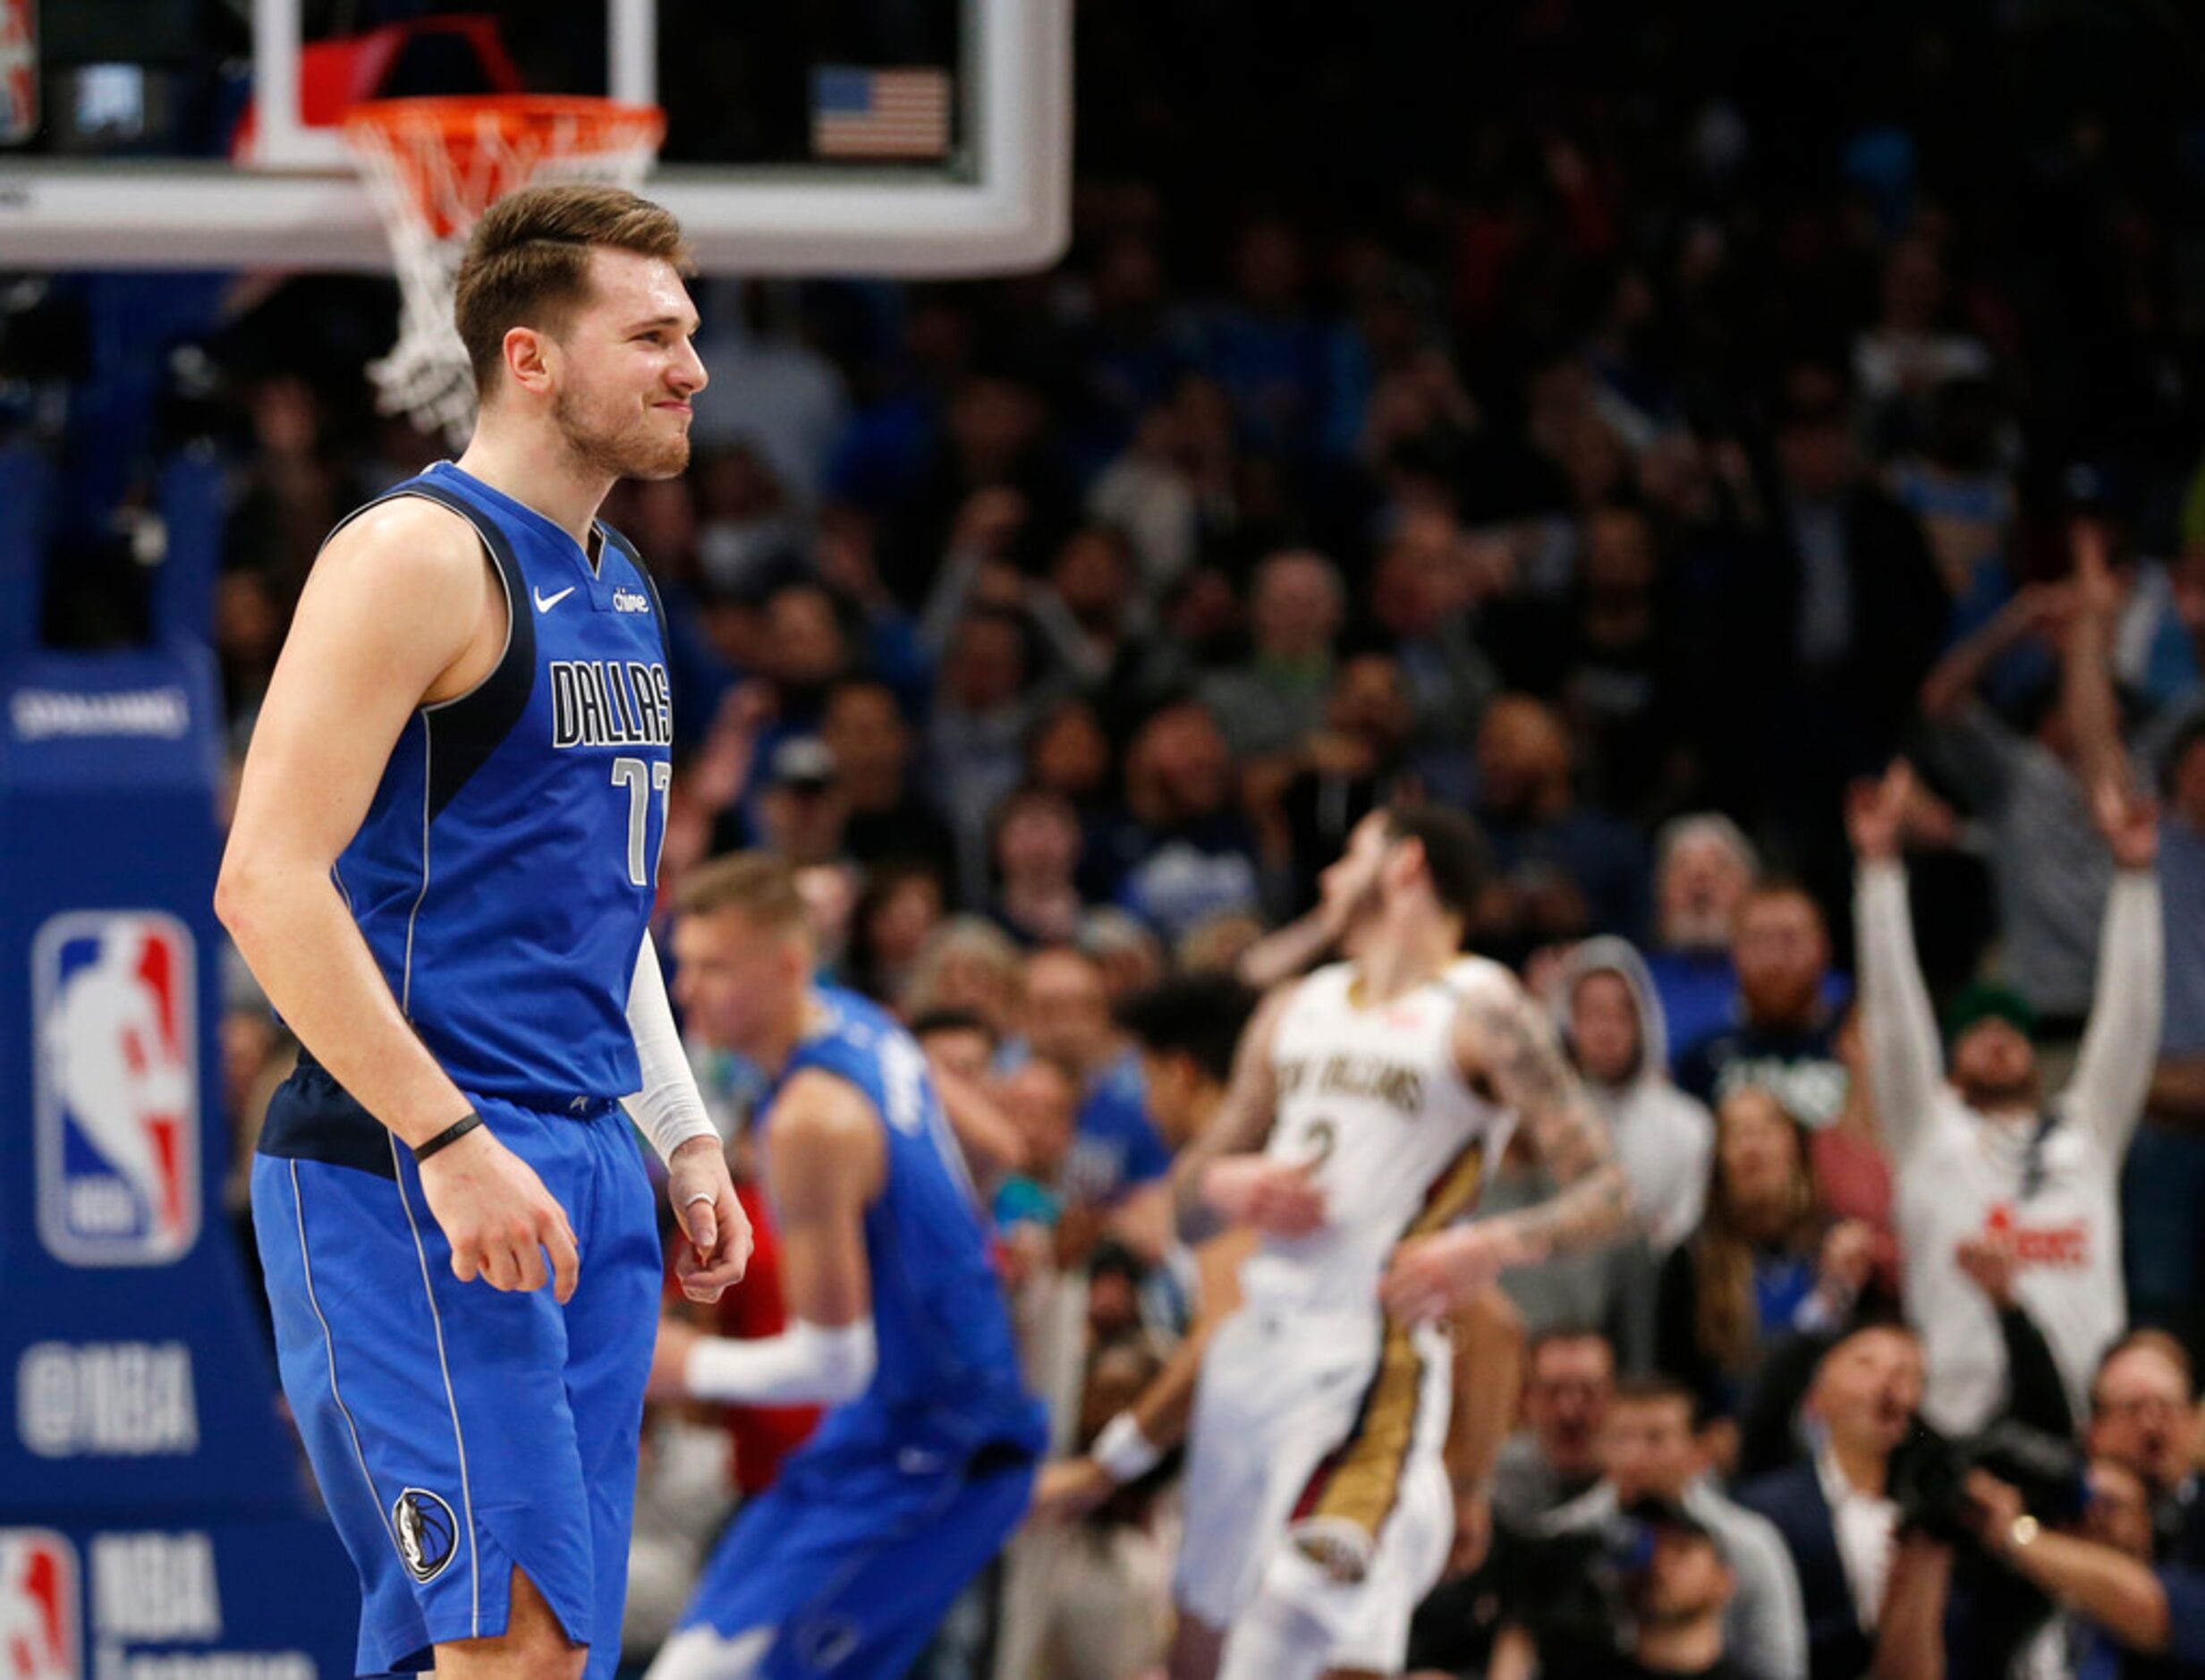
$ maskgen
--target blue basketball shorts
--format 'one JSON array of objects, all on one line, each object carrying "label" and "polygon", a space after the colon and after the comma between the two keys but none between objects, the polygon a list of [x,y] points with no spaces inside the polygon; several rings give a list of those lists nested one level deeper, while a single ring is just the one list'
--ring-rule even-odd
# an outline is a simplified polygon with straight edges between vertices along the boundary
[{"label": "blue basketball shorts", "polygon": [[742,1510],[708,1564],[677,1631],[651,1671],[650,1680],[903,1680],[960,1592],[999,1551],[1026,1515],[1034,1479],[1034,1458],[1022,1447],[987,1448],[963,1461],[934,1447],[913,1445],[869,1451],[820,1450],[818,1441],[792,1458],[773,1487]]},{"label": "blue basketball shorts", "polygon": [[251,1177],[254,1221],[274,1316],[283,1385],[329,1512],[360,1575],[362,1603],[357,1663],[363,1676],[428,1669],[435,1644],[505,1633],[513,1570],[528,1574],[573,1642],[589,1645],[589,1680],[610,1680],[618,1661],[643,1399],[657,1323],[662,1264],[651,1189],[629,1123],[616,1105],[584,1119],[470,1095],[489,1129],[537,1172],[572,1223],[581,1257],[576,1295],[562,1308],[550,1289],[506,1293],[453,1277],[450,1248],[426,1204],[411,1156],[319,1068],[307,1065],[275,1094]]}]

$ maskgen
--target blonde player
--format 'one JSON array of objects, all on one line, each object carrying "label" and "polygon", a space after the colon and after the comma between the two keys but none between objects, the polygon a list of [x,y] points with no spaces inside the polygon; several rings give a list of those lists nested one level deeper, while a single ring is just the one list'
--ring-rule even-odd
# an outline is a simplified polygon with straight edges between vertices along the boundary
[{"label": "blonde player", "polygon": [[[1412,1609],[1443,1569],[1455,1510],[1443,1462],[1453,1370],[1443,1319],[1507,1269],[1617,1232],[1629,1211],[1628,1190],[1602,1124],[1582,1098],[1543,1013],[1503,967],[1457,953],[1482,874],[1480,836],[1457,813],[1423,807],[1374,813],[1359,826],[1323,890],[1352,896],[1344,961],[1269,994],[1243,1039],[1226,1101],[1175,1173],[1183,1224],[1204,1209],[1262,1234],[1243,1274],[1244,1306],[1219,1329],[1204,1362],[1191,1433],[1174,1680],[1299,1680],[1400,1672]],[[1470,1224],[1484,1170],[1520,1124],[1559,1188],[1548,1202]]]}]

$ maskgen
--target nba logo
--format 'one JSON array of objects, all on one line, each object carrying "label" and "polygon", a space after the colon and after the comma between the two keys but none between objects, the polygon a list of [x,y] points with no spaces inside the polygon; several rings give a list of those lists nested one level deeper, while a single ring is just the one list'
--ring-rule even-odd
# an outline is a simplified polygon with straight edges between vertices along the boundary
[{"label": "nba logo", "polygon": [[30,140],[38,128],[38,59],[36,31],[35,0],[0,0],[0,144],[13,144]]},{"label": "nba logo", "polygon": [[43,925],[33,944],[39,1226],[43,1244],[57,1260],[77,1266],[140,1266],[171,1263],[192,1247],[200,1226],[195,953],[189,929],[171,916],[149,911],[65,912]]},{"label": "nba logo", "polygon": [[77,1565],[72,1546],[64,1537],[42,1529],[0,1530],[0,1680],[81,1680]]}]

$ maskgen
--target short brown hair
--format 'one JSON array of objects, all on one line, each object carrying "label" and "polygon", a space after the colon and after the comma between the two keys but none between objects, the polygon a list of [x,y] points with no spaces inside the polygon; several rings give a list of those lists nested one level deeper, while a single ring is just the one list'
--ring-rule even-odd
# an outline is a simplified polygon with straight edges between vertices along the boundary
[{"label": "short brown hair", "polygon": [[2175,1336],[2157,1328],[2145,1327],[2129,1329],[2107,1348],[2093,1370],[2090,1388],[2090,1399],[2094,1408],[2101,1404],[2100,1393],[2104,1379],[2110,1367],[2119,1359],[2134,1352],[2149,1352],[2159,1356],[2176,1370],[2186,1391],[2194,1387],[2193,1366],[2184,1345]]},{"label": "short brown hair", "polygon": [[571,309],[588,300],[589,250],[600,245],[664,259],[686,271],[691,255],[678,222],[668,211],[621,187],[589,183],[530,186],[493,203],[473,231],[457,275],[454,316],[480,397],[488,397],[503,357],[505,336],[515,326],[532,326],[557,332]]},{"label": "short brown hair", "polygon": [[1649,1373],[1625,1377],[1616,1383],[1612,1398],[1614,1405],[1634,1404],[1675,1404],[1683,1406],[1689,1420],[1695,1417],[1698,1410],[1698,1399],[1692,1388],[1679,1379],[1665,1374]]},{"label": "short brown hair", "polygon": [[704,916],[732,909],[739,912],[756,927],[778,931],[801,931],[809,927],[806,906],[798,887],[795,871],[785,861],[769,853],[749,851],[718,858],[699,865],[687,875],[675,896],[675,911],[683,916]]}]

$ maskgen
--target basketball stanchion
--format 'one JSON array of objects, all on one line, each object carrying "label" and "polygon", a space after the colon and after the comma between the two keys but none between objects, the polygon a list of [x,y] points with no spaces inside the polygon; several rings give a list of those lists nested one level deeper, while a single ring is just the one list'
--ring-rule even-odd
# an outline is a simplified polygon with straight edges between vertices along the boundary
[{"label": "basketball stanchion", "polygon": [[[224,728],[215,664],[205,639],[220,550],[210,510],[225,496],[222,461],[182,451],[164,466],[157,509],[171,536],[151,597],[151,634],[138,647],[81,652],[47,645],[33,607],[0,615],[0,1676],[93,1680],[156,1675],[327,1680],[352,1673],[358,1595],[335,1531],[320,1516],[289,1430],[277,1419],[275,1364],[258,1324],[222,1192],[234,1148],[221,1071],[221,935],[212,911]],[[36,543],[0,521],[0,573],[35,604],[45,559]],[[23,455],[0,450],[0,503],[20,484]]]}]

